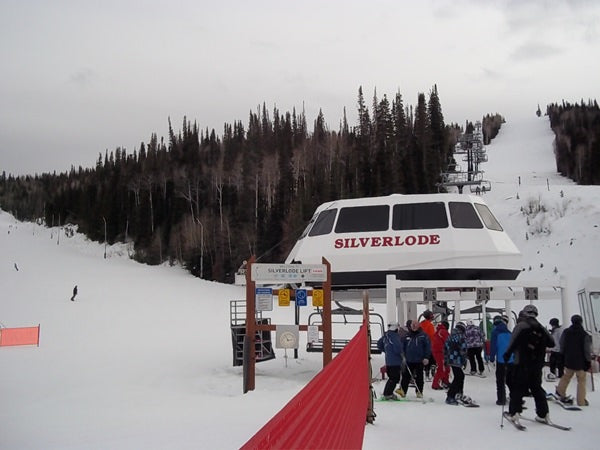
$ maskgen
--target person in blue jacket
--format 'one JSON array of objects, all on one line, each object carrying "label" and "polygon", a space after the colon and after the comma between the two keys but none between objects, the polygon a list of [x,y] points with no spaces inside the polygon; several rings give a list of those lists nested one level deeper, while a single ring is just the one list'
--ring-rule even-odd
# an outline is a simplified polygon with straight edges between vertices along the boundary
[{"label": "person in blue jacket", "polygon": [[505,361],[503,356],[507,349],[511,338],[511,332],[507,329],[508,317],[499,315],[494,317],[493,322],[493,329],[491,334],[490,349],[490,362],[496,362],[495,378],[496,376],[497,405],[506,405],[506,387],[508,387],[510,394],[514,356],[515,355],[511,355],[509,360]]},{"label": "person in blue jacket", "polygon": [[431,354],[431,344],[428,335],[422,330],[419,322],[415,320],[410,323],[410,329],[403,340],[403,347],[406,363],[403,370],[400,389],[395,391],[402,397],[406,396],[411,377],[414,379],[417,397],[421,399],[423,395],[424,379],[424,368],[429,362],[429,358]]},{"label": "person in blue jacket", "polygon": [[377,341],[377,346],[380,351],[385,353],[385,357],[386,371],[388,375],[388,379],[384,388],[383,395],[384,399],[389,400],[398,400],[398,398],[394,393],[394,389],[399,382],[404,358],[403,344],[399,332],[399,323],[389,323],[387,332]]}]

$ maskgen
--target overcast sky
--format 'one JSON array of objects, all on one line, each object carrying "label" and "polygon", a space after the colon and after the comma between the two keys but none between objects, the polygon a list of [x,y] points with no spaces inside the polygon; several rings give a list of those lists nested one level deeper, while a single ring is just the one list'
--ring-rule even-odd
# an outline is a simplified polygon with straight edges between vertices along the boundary
[{"label": "overcast sky", "polygon": [[379,98],[401,92],[406,104],[415,105],[418,92],[427,93],[437,83],[445,121],[462,124],[496,111],[511,120],[535,113],[538,103],[543,108],[552,102],[600,99],[600,1],[477,1],[473,0],[377,1],[194,0],[136,1],[0,0],[0,173],[25,174],[68,171],[71,166],[93,167],[100,153],[120,147],[132,152],[153,133],[166,137],[169,117],[177,131],[185,117],[222,135],[223,124],[241,120],[246,128],[249,112],[264,102],[271,112],[275,104],[281,112],[305,109],[310,129],[320,107],[330,128],[337,131],[345,107],[351,125],[356,123],[357,90],[361,85],[369,106],[375,89]]}]

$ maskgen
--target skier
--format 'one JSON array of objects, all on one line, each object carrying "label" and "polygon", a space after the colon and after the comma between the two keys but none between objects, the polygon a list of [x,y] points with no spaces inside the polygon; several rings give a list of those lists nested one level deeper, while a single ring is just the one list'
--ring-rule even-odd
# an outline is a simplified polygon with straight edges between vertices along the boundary
[{"label": "skier", "polygon": [[450,384],[449,379],[450,371],[450,367],[445,364],[444,359],[444,345],[449,335],[448,328],[449,330],[449,324],[447,321],[443,321],[438,324],[432,341],[432,351],[437,367],[432,383],[432,389],[437,390],[442,390]]},{"label": "skier", "polygon": [[465,334],[465,338],[467,346],[468,357],[471,370],[469,375],[476,375],[478,372],[481,377],[484,373],[484,364],[482,356],[482,350],[484,342],[484,337],[480,328],[475,325],[471,319],[467,323]]},{"label": "skier", "polygon": [[398,333],[399,327],[398,323],[389,323],[387,332],[378,340],[377,345],[378,349],[385,353],[386,371],[388,375],[388,379],[384,388],[383,394],[383,398],[387,400],[398,400],[398,397],[394,394],[394,390],[399,381],[404,358],[403,345]]},{"label": "skier", "polygon": [[423,392],[424,383],[423,374],[423,367],[429,363],[428,357],[431,353],[431,345],[428,336],[424,333],[420,327],[420,323],[415,320],[410,323],[411,328],[405,337],[403,343],[403,347],[406,363],[402,374],[401,387],[395,391],[402,397],[406,396],[411,377],[414,378],[417,398],[423,398]]},{"label": "skier", "polygon": [[[433,340],[435,332],[435,327],[433,323],[434,316],[431,310],[426,310],[422,313],[424,320],[422,320],[420,324],[422,329],[427,335],[429,337],[430,343],[433,343]],[[431,375],[432,367],[435,361],[434,360],[433,355],[428,355],[428,364],[426,364],[424,368],[427,381],[431,381]]]},{"label": "skier", "polygon": [[448,389],[446,403],[450,405],[457,405],[459,404],[456,398],[457,394],[462,395],[464,388],[464,373],[462,368],[466,366],[467,356],[467,349],[464,334],[467,326],[462,322],[458,322],[447,339],[444,346],[444,363],[452,368],[453,378]]},{"label": "skier", "polygon": [[75,297],[77,296],[78,290],[77,285],[75,285],[73,289],[73,294],[71,298],[71,301],[75,301]]},{"label": "skier", "polygon": [[562,378],[564,371],[564,366],[563,355],[560,351],[560,342],[563,331],[563,327],[559,325],[559,320],[556,318],[552,318],[549,323],[551,327],[551,334],[555,342],[555,346],[550,349],[549,364],[550,373],[548,375],[548,381],[553,381],[557,378]]},{"label": "skier", "polygon": [[537,320],[538,311],[535,305],[530,305],[525,306],[519,314],[519,319],[512,333],[509,345],[503,355],[504,361],[509,361],[514,352],[514,366],[508,415],[506,415],[507,419],[520,427],[520,414],[522,410],[522,398],[529,389],[535,401],[536,415],[535,421],[550,424],[548,405],[545,392],[541,385],[543,368],[546,348],[554,346],[554,341],[547,329],[540,324]]},{"label": "skier", "polygon": [[506,386],[511,390],[512,374],[514,357],[512,355],[508,361],[504,360],[503,356],[510,342],[511,334],[507,327],[508,317],[504,316],[495,316],[493,321],[494,327],[491,334],[490,362],[494,363],[497,358],[495,374],[496,378],[497,401],[496,405],[506,405]]},{"label": "skier", "polygon": [[567,388],[573,375],[576,375],[577,381],[577,390],[576,397],[578,406],[588,406],[589,404],[586,398],[586,372],[591,368],[591,346],[592,342],[591,337],[583,328],[582,323],[583,320],[581,316],[576,314],[571,317],[571,321],[572,325],[563,332],[560,344],[561,352],[564,356],[565,371],[563,376],[560,380],[556,390],[557,396],[564,402]]}]

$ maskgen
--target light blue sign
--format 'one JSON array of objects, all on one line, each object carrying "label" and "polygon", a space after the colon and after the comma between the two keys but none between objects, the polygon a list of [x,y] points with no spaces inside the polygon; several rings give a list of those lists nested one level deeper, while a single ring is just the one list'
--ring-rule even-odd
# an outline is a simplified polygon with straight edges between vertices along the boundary
[{"label": "light blue sign", "polygon": [[256,311],[273,311],[273,295],[272,288],[255,288],[255,296],[256,300],[255,307]]},{"label": "light blue sign", "polygon": [[295,290],[295,297],[296,305],[299,306],[307,306],[307,290],[305,289],[299,289]]}]

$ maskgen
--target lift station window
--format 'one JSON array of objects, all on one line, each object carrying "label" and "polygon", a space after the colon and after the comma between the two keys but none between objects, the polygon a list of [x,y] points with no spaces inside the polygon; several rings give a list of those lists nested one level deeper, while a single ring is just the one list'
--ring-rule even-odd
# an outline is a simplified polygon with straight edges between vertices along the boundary
[{"label": "lift station window", "polygon": [[311,229],[310,228],[309,236],[316,236],[328,234],[332,231],[335,218],[337,213],[337,209],[327,209],[329,210],[322,211],[319,215]]},{"label": "lift station window", "polygon": [[429,229],[448,228],[448,221],[445,208],[443,202],[433,202],[429,203],[397,204],[393,207],[392,230],[408,230]]},{"label": "lift station window", "polygon": [[476,212],[475,209],[471,203],[463,202],[449,202],[449,207],[452,224],[454,228],[479,229],[484,227]]},{"label": "lift station window", "polygon": [[497,231],[504,231],[500,224],[486,205],[475,203],[475,207],[479,213],[479,214],[484,222],[485,226],[489,229]]},{"label": "lift station window", "polygon": [[389,227],[389,205],[375,205],[373,206],[362,206],[341,208],[338,220],[335,229],[335,233],[364,232],[386,231]]},{"label": "lift station window", "polygon": [[590,292],[589,296],[591,305],[591,313],[594,327],[593,331],[598,332],[600,331],[600,292]]}]

